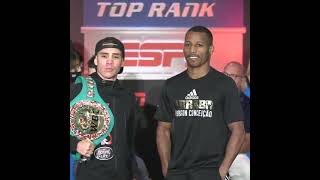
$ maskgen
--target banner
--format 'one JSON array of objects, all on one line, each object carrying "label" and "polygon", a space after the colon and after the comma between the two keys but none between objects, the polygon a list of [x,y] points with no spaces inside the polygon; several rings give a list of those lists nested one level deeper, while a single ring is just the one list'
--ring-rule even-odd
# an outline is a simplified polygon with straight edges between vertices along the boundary
[{"label": "banner", "polygon": [[243,27],[243,0],[188,0],[184,1],[160,0],[153,1],[147,0],[136,0],[132,1],[124,0],[85,0],[84,9],[84,26],[91,27],[169,27],[190,27],[194,25],[204,25],[208,27]]},{"label": "banner", "polygon": [[[186,69],[186,64],[183,52],[184,37],[187,30],[191,27],[197,25],[202,25],[209,28],[213,35],[214,52],[210,61],[210,65],[220,71],[222,71],[225,64],[230,61],[237,61],[242,63],[243,45],[243,34],[247,31],[243,25],[243,0],[190,0],[180,1],[158,0],[154,1],[146,0],[84,0],[84,25],[81,30],[84,34],[85,58],[85,63],[94,53],[94,48],[97,41],[108,36],[112,36],[121,40],[125,46],[125,64],[123,73],[117,77],[121,80],[165,80],[181,72]],[[88,71],[87,65],[85,66],[85,75]]]}]

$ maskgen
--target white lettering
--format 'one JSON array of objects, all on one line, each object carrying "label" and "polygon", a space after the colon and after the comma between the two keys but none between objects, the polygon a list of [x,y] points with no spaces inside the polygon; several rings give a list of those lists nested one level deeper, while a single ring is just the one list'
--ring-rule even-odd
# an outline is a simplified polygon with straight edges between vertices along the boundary
[{"label": "white lettering", "polygon": [[127,14],[126,13],[126,17],[132,17],[132,14],[137,12],[141,12],[143,10],[144,4],[142,3],[130,3]]},{"label": "white lettering", "polygon": [[163,17],[163,12],[166,6],[166,4],[164,3],[152,3],[151,7],[148,14],[148,17],[153,17],[156,13],[156,17]]},{"label": "white lettering", "polygon": [[180,17],[180,3],[173,3],[170,7],[166,14],[165,13],[165,17],[169,17],[167,16],[171,13],[173,13],[173,17]]},{"label": "white lettering", "polygon": [[104,14],[107,6],[110,5],[111,5],[111,3],[103,2],[98,2],[97,5],[100,6],[97,14],[97,17],[102,17]]},{"label": "white lettering", "polygon": [[189,12],[190,6],[193,6],[193,10],[191,16],[192,17],[196,17],[199,11],[200,6],[199,3],[186,3],[186,6],[183,11],[182,16],[182,17],[186,17],[187,16]]},{"label": "white lettering", "polygon": [[[214,16],[214,9],[215,3],[186,3],[184,7],[179,4],[181,3],[177,2],[172,3],[166,11],[167,4],[163,2],[157,3],[152,3],[148,13],[148,17],[203,17],[205,16],[210,17]],[[132,17],[134,13],[138,13],[143,11],[144,5],[142,2],[124,3],[126,2],[109,3],[111,2],[97,2],[98,8],[97,17],[109,16],[112,17],[124,17],[124,15],[127,17]],[[111,7],[107,10],[108,5]]]},{"label": "white lettering", "polygon": [[209,3],[203,3],[199,14],[199,17],[203,17],[206,13],[208,17],[213,17],[214,15],[213,11],[213,7],[215,4],[216,3],[212,3],[209,7],[208,4]]},{"label": "white lettering", "polygon": [[[126,3],[113,3],[115,4],[111,7],[110,14],[111,17],[123,17],[126,11],[127,5]],[[118,12],[118,13],[115,12],[119,11]]]},{"label": "white lettering", "polygon": [[175,113],[176,118],[177,117],[184,116],[188,116],[187,110],[176,110]]},{"label": "white lettering", "polygon": [[192,117],[196,116],[197,117],[212,117],[212,111],[206,110],[189,110],[189,116]]}]

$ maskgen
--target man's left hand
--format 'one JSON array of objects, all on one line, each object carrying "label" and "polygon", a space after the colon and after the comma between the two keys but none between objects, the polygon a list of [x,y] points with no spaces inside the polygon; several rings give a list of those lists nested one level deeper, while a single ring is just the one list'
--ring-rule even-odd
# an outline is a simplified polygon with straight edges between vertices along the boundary
[{"label": "man's left hand", "polygon": [[221,177],[221,180],[225,180],[225,178],[228,172],[228,169],[223,167],[224,166],[220,166],[219,168],[219,172]]}]

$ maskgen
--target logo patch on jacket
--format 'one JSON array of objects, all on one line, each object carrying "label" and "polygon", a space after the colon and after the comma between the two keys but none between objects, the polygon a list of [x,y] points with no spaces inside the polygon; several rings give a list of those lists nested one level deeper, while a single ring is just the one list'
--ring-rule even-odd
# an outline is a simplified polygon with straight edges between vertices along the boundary
[{"label": "logo patch on jacket", "polygon": [[113,158],[114,156],[114,155],[113,151],[111,147],[100,147],[98,148],[94,151],[94,155],[96,159],[101,160],[109,160]]}]

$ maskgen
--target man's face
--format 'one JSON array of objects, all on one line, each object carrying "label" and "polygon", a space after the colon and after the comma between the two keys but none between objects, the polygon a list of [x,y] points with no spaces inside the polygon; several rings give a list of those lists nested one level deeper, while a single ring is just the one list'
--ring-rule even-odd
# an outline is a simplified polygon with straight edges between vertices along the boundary
[{"label": "man's face", "polygon": [[240,89],[243,78],[244,73],[243,72],[243,68],[239,65],[229,65],[225,68],[224,72],[227,76],[231,77],[235,82],[238,88]]},{"label": "man's face", "polygon": [[193,68],[200,67],[205,64],[209,66],[209,60],[211,56],[212,48],[213,47],[209,46],[208,38],[206,34],[202,32],[193,32],[191,31],[186,35],[185,40],[183,52],[187,62],[188,66],[189,67]]},{"label": "man's face", "polygon": [[77,59],[75,60],[70,62],[70,72],[74,73],[77,72],[81,72],[82,70],[82,64],[79,59]]},{"label": "man's face", "polygon": [[94,62],[97,67],[97,72],[103,80],[115,80],[120,69],[123,65],[123,60],[120,49],[115,48],[105,48],[98,52]]}]

